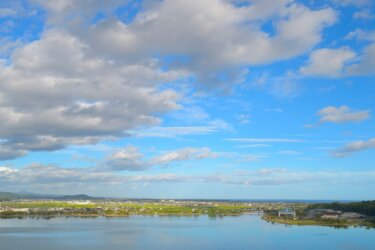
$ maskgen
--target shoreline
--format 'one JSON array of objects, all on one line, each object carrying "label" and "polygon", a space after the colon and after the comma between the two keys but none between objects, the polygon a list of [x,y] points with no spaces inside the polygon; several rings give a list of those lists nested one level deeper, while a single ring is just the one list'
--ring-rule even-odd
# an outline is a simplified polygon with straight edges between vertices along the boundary
[{"label": "shoreline", "polygon": [[328,219],[322,220],[306,219],[294,218],[296,219],[288,218],[282,218],[272,215],[263,215],[262,218],[265,221],[271,223],[287,225],[296,226],[322,226],[338,228],[359,227],[363,227],[368,228],[375,229],[375,223],[371,222],[367,220],[344,220]]},{"label": "shoreline", "polygon": [[83,213],[71,214],[26,214],[28,213],[20,214],[16,213],[14,214],[4,215],[6,216],[0,214],[0,219],[13,219],[17,218],[21,219],[28,218],[59,218],[63,217],[70,218],[95,218],[99,217],[110,218],[118,218],[138,216],[157,217],[169,217],[167,216],[176,217],[194,217],[205,216],[213,218],[218,217],[235,217],[245,215],[258,215],[258,213],[245,213],[219,214],[211,215],[203,213],[199,214],[195,213],[187,214],[189,213],[167,213],[163,214],[141,213],[117,214],[87,214]]},{"label": "shoreline", "polygon": [[15,219],[45,219],[47,220],[57,218],[85,218],[89,219],[104,218],[117,218],[142,217],[203,217],[214,218],[235,217],[247,215],[254,215],[259,216],[260,219],[268,223],[275,224],[294,226],[319,226],[324,227],[343,228],[343,229],[352,227],[355,228],[359,227],[360,228],[375,229],[375,223],[370,222],[365,220],[357,221],[329,220],[331,219],[323,220],[303,219],[281,218],[273,215],[269,215],[265,214],[261,211],[256,212],[248,212],[232,214],[219,214],[212,216],[203,213],[201,214],[172,213],[166,214],[135,213],[125,214],[87,214],[83,213],[67,214],[53,214],[49,215],[43,214],[14,214],[7,216],[0,216],[0,220]]},{"label": "shoreline", "polygon": [[[0,219],[48,219],[65,217],[66,218],[96,218],[100,217],[109,218],[124,218],[133,216],[162,217],[191,217],[206,216],[210,218],[219,218],[240,216],[250,214],[259,216],[259,218],[269,223],[274,223],[287,225],[306,226],[325,226],[338,228],[357,227],[375,228],[375,220],[373,216],[366,216],[362,218],[344,218],[328,219],[323,217],[324,213],[332,213],[331,209],[317,209],[308,204],[298,203],[245,203],[241,202],[233,203],[225,202],[175,201],[146,202],[142,201],[136,202],[75,200],[69,201],[33,200],[18,200],[12,201],[0,202]],[[280,217],[280,213],[285,215]],[[364,204],[361,208],[365,208]]]}]

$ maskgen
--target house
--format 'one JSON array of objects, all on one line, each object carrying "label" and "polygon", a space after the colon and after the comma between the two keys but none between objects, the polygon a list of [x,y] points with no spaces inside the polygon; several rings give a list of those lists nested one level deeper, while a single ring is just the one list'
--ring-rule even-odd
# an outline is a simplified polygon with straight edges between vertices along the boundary
[{"label": "house", "polygon": [[341,213],[340,218],[347,219],[358,219],[367,217],[365,215],[353,212],[346,212],[342,214]]},{"label": "house", "polygon": [[286,209],[280,210],[278,212],[278,217],[286,216],[291,217],[296,217],[296,212],[294,210],[287,208]]},{"label": "house", "polygon": [[323,219],[338,219],[340,214],[339,212],[326,212],[320,217]]},{"label": "house", "polygon": [[20,212],[25,213],[29,212],[29,208],[11,208],[11,211],[14,212]]},{"label": "house", "polygon": [[318,218],[316,217],[322,218],[323,215],[328,214],[328,218],[331,213],[335,213],[339,212],[340,214],[340,211],[338,211],[331,209],[312,209],[307,212],[307,217],[310,218]]}]

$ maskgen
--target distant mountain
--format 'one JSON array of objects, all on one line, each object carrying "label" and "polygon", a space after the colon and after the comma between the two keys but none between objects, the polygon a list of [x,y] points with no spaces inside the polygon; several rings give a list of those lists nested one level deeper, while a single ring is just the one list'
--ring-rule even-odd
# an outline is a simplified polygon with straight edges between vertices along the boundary
[{"label": "distant mountain", "polygon": [[96,200],[103,199],[105,198],[101,198],[89,196],[84,194],[74,195],[63,195],[59,196],[59,195],[39,194],[27,192],[16,193],[8,192],[0,192],[0,201],[8,200],[27,199],[44,199],[65,200]]},{"label": "distant mountain", "polygon": [[61,200],[96,200],[103,199],[105,198],[94,197],[83,194],[78,194],[80,195],[69,195],[59,196],[54,199]]},{"label": "distant mountain", "polygon": [[0,200],[6,200],[25,199],[51,199],[55,197],[55,196],[50,195],[46,195],[30,193],[20,193],[4,192],[0,192]]}]

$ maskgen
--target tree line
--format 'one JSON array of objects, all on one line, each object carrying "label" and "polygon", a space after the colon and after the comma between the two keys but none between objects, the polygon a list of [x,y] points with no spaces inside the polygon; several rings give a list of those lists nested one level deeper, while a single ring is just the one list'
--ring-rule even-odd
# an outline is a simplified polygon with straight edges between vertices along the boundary
[{"label": "tree line", "polygon": [[354,212],[362,214],[369,216],[375,216],[375,200],[371,201],[363,201],[359,202],[343,203],[336,202],[332,203],[326,203],[312,204],[307,207],[307,210],[316,209],[330,209],[339,210],[345,212]]}]

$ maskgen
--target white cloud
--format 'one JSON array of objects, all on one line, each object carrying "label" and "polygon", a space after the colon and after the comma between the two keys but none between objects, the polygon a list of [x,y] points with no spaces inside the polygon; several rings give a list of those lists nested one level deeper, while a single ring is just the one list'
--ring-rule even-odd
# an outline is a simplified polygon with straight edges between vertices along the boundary
[{"label": "white cloud", "polygon": [[63,25],[74,19],[77,25],[77,21],[91,22],[92,20],[98,12],[105,14],[124,3],[124,0],[108,0],[104,1],[92,0],[82,0],[78,1],[74,0],[56,0],[52,1],[46,0],[30,0],[33,2],[41,6],[45,9],[48,17],[47,21],[53,25]]},{"label": "white cloud", "polygon": [[[372,43],[363,49],[362,53],[358,54],[346,47],[334,49],[318,49],[312,52],[306,66],[300,68],[300,73],[311,76],[336,77],[354,76],[363,75],[371,75],[375,73],[375,43]],[[346,38],[349,39],[356,37],[363,40],[373,41],[375,35],[371,32],[367,32],[360,30],[355,30],[347,35]]]},{"label": "white cloud", "polygon": [[308,61],[307,65],[301,68],[300,72],[305,75],[314,76],[338,77],[343,75],[343,71],[345,66],[356,57],[356,53],[353,51],[345,47],[337,49],[320,49],[313,51],[310,55],[309,61]]},{"label": "white cloud", "polygon": [[299,155],[303,154],[297,151],[291,150],[281,150],[283,151],[278,151],[278,154],[283,155],[287,155],[291,156],[295,155]]},{"label": "white cloud", "polygon": [[122,171],[120,170],[136,171],[140,171],[148,169],[151,165],[151,164],[143,159],[144,155],[140,153],[137,147],[133,146],[127,146],[127,147],[117,152],[110,157],[105,163],[105,165],[109,166],[112,170]]},{"label": "white cloud", "polygon": [[133,136],[138,137],[149,137],[172,138],[177,138],[182,136],[197,135],[203,135],[208,134],[215,133],[221,130],[229,129],[230,127],[225,121],[219,120],[213,120],[208,122],[208,124],[201,126],[186,126],[170,127],[164,126],[166,127],[160,127],[156,126],[146,129],[131,131],[130,132]]},{"label": "white cloud", "polygon": [[291,143],[298,142],[302,142],[302,140],[297,139],[279,138],[229,138],[224,140],[228,141],[244,143],[273,143],[282,142]]},{"label": "white cloud", "polygon": [[134,136],[141,137],[169,137],[171,138],[180,136],[193,135],[201,135],[213,133],[217,132],[218,130],[217,128],[210,126],[186,126],[182,127],[155,127],[145,130],[134,132]]},{"label": "white cloud", "polygon": [[[279,98],[293,98],[299,95],[304,91],[303,86],[300,82],[301,76],[292,71],[288,71],[282,75],[274,76],[268,76],[267,74],[263,74],[260,78],[255,79],[255,83],[251,83],[249,86],[252,88],[265,89],[269,89],[266,91],[270,94],[275,96]],[[273,109],[266,109],[266,111],[271,112],[271,111],[276,112],[281,112],[284,110],[277,108]]]},{"label": "white cloud", "polygon": [[151,163],[157,165],[166,165],[173,162],[197,159],[202,159],[216,157],[216,153],[212,152],[209,148],[184,148],[182,149],[181,149],[170,152],[165,153],[151,159]]},{"label": "white cloud", "polygon": [[[14,169],[4,166],[0,166],[0,183],[3,188],[21,190],[26,187],[29,190],[39,190],[43,189],[49,193],[77,193],[76,190],[98,190],[94,187],[106,187],[109,191],[114,186],[124,187],[124,185],[135,183],[143,184],[152,183],[180,183],[184,182],[193,183],[199,182],[203,183],[212,184],[218,183],[228,185],[255,186],[271,186],[294,185],[301,183],[323,184],[332,186],[337,185],[353,185],[367,183],[373,183],[375,180],[375,171],[294,171],[282,168],[266,168],[248,171],[241,171],[233,173],[220,172],[210,173],[199,175],[190,175],[167,173],[161,174],[123,175],[119,175],[112,172],[105,172],[92,168],[65,168],[52,165],[45,165],[35,164],[18,169]],[[121,191],[120,196],[124,196]],[[117,195],[113,193],[111,196]]]},{"label": "white cloud", "polygon": [[354,111],[347,106],[344,105],[339,107],[329,106],[319,110],[317,114],[321,117],[319,122],[322,123],[328,122],[337,123],[354,122],[358,122],[366,120],[370,117],[370,111],[368,110]]},{"label": "white cloud", "polygon": [[372,43],[372,44],[364,48],[363,52],[359,59],[359,62],[355,64],[348,66],[347,71],[349,75],[365,75],[374,74],[375,72],[375,43]]},{"label": "white cloud", "polygon": [[[118,58],[124,56],[130,60],[148,56],[156,51],[162,55],[181,55],[188,58],[188,62],[182,65],[195,75],[200,82],[225,88],[227,84],[242,81],[244,72],[242,65],[256,65],[290,58],[304,53],[320,42],[322,30],[336,21],[336,14],[332,9],[328,8],[312,11],[305,6],[291,1],[273,1],[267,4],[261,1],[251,1],[250,6],[237,7],[228,1],[218,0],[197,1],[185,0],[178,1],[166,0],[147,5],[142,12],[138,14],[133,22],[125,24],[117,20],[106,20],[95,25],[87,32],[80,30],[80,36],[91,41],[98,53],[110,54]],[[269,21],[269,17],[274,19],[276,34],[272,35],[260,30],[261,23]],[[222,79],[223,72],[228,80]]]},{"label": "white cloud", "polygon": [[[219,0],[195,1],[189,0],[167,0],[145,5],[132,21],[126,24],[110,14],[122,1],[112,0],[103,2],[92,0],[79,1],[67,0],[50,1],[33,0],[46,9],[48,19],[45,29],[39,39],[14,49],[9,64],[0,65],[0,114],[2,121],[0,139],[5,141],[0,145],[2,159],[15,158],[26,154],[30,151],[61,149],[69,145],[93,144],[104,139],[124,137],[140,127],[157,126],[161,123],[160,115],[179,108],[180,93],[163,84],[191,77],[216,89],[225,88],[243,80],[245,73],[244,66],[268,63],[301,55],[320,42],[322,30],[336,21],[336,12],[330,8],[314,10],[293,1],[283,1],[273,0],[271,5],[257,0],[244,7],[238,7],[229,1]],[[198,127],[165,129],[175,131],[175,135],[197,133],[213,133],[224,123]],[[161,60],[155,58],[156,53],[159,57],[176,55],[187,59],[173,65],[166,71]],[[275,25],[275,34],[268,34],[260,28],[263,23],[271,20]],[[95,23],[91,23],[99,10],[111,17]]]},{"label": "white cloud", "polygon": [[372,138],[367,141],[358,141],[350,143],[341,148],[338,149],[332,152],[332,155],[337,158],[343,158],[355,153],[361,151],[373,148],[375,148],[375,138]]},{"label": "white cloud", "polygon": [[222,183],[237,185],[256,186],[270,186],[293,185],[297,185],[301,183],[309,183],[334,185],[347,184],[345,185],[361,184],[365,182],[371,182],[375,177],[375,171],[352,172],[338,171],[296,171],[283,168],[263,168],[258,170],[248,171],[241,171],[237,177],[231,176],[226,176],[220,173],[216,174],[216,179],[213,175],[211,179],[215,180]]},{"label": "white cloud", "polygon": [[112,155],[104,164],[104,167],[108,167],[112,170],[117,171],[121,171],[125,170],[132,171],[140,171],[148,169],[154,166],[166,166],[172,163],[184,161],[195,160],[216,157],[216,153],[212,152],[209,148],[184,148],[162,153],[158,155],[148,159],[144,157],[144,155],[140,153],[137,147],[132,146],[128,146]]},{"label": "white cloud", "polygon": [[357,29],[348,33],[345,38],[348,39],[352,39],[363,40],[368,41],[375,42],[375,31],[369,31],[357,28]]},{"label": "white cloud", "polygon": [[[94,143],[104,138],[115,137],[123,137],[127,135],[125,131],[136,128],[141,125],[155,125],[159,123],[159,119],[153,114],[166,112],[178,108],[179,94],[170,89],[158,90],[159,84],[177,79],[180,75],[176,71],[162,72],[158,67],[157,62],[150,61],[139,64],[124,64],[89,55],[90,47],[75,37],[65,32],[54,30],[44,34],[41,40],[32,43],[22,48],[16,49],[13,55],[13,65],[0,68],[0,79],[3,84],[0,88],[0,114],[3,119],[0,137],[6,141],[0,145],[10,151],[20,151],[51,150],[59,149],[71,144],[87,144]],[[35,147],[35,143],[43,146]]]},{"label": "white cloud", "polygon": [[170,114],[170,118],[171,117],[179,121],[182,121],[188,123],[188,124],[196,122],[205,122],[209,120],[210,119],[210,115],[202,108],[195,105],[189,106],[186,104],[184,107]]},{"label": "white cloud", "polygon": [[275,78],[273,84],[271,88],[270,93],[280,98],[292,98],[297,96],[301,93],[302,89],[301,85],[294,76],[290,76],[286,75],[287,76],[279,77]]},{"label": "white cloud", "polygon": [[353,14],[353,17],[357,19],[374,19],[375,16],[374,15],[369,9],[366,9],[358,11]]},{"label": "white cloud", "polygon": [[6,64],[8,60],[2,58],[6,58],[9,54],[10,55],[13,50],[18,47],[20,47],[24,44],[19,40],[13,41],[11,39],[3,37],[4,38],[0,38],[0,60],[2,60],[1,64],[0,62],[0,67],[5,65]]}]

